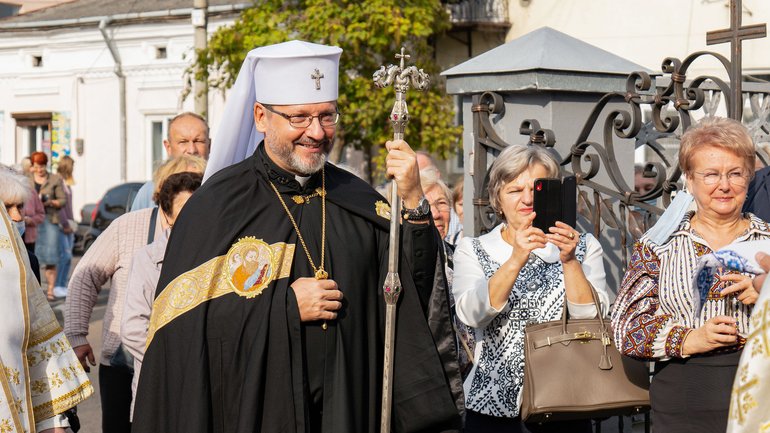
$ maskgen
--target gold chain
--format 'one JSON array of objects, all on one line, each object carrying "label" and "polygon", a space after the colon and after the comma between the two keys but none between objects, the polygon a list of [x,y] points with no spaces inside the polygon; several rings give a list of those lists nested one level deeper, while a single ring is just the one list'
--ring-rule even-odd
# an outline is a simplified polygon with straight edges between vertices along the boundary
[{"label": "gold chain", "polygon": [[321,188],[316,188],[315,192],[311,194],[307,195],[294,195],[292,198],[295,203],[300,204],[309,204],[312,198],[325,195],[325,191]]},{"label": "gold chain", "polygon": [[323,193],[318,193],[322,198],[322,226],[321,255],[320,264],[317,268],[309,252],[309,250],[297,224],[276,186],[270,180],[269,182],[276,194],[291,222],[297,234],[299,240],[310,263],[315,273],[314,277],[318,280],[324,280],[328,278],[328,273],[324,270],[325,246],[326,213],[325,210],[325,169],[322,169],[322,189]]}]

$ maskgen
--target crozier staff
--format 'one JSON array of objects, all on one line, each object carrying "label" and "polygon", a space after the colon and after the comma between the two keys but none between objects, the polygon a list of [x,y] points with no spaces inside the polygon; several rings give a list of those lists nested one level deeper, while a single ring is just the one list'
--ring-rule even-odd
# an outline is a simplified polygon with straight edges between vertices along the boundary
[{"label": "crozier staff", "polygon": [[[327,163],[340,115],[337,105],[339,48],[296,41],[254,49],[247,56],[227,104],[207,169],[206,181],[181,211],[171,235],[153,309],[134,416],[133,432],[223,431],[230,432],[378,432],[382,370],[384,306],[382,289],[387,267],[389,209],[386,200],[360,179]],[[397,181],[404,207],[412,212],[402,231],[400,319],[395,332],[396,374],[393,385],[393,426],[396,431],[445,431],[459,428],[460,386],[445,287],[435,287],[434,276],[443,264],[437,260],[439,241],[420,183],[414,153],[405,141],[388,142],[388,170]],[[261,264],[243,284],[236,284],[234,272],[242,268],[247,256]],[[187,410],[176,409],[182,400]]]}]

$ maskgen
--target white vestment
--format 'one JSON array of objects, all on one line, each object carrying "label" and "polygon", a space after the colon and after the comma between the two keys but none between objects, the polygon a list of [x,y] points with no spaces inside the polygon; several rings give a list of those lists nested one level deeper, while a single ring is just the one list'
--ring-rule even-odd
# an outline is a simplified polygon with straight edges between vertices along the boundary
[{"label": "white vestment", "polygon": [[93,388],[80,363],[73,351],[30,268],[27,252],[3,205],[0,220],[0,288],[3,292],[0,304],[0,377],[0,432],[35,432],[54,427],[67,426],[66,419],[62,413],[82,401],[93,393]]},{"label": "white vestment", "polygon": [[727,433],[770,433],[770,278],[766,278],[758,299],[753,309],[750,321],[750,329],[748,339],[742,354],[732,390]]}]

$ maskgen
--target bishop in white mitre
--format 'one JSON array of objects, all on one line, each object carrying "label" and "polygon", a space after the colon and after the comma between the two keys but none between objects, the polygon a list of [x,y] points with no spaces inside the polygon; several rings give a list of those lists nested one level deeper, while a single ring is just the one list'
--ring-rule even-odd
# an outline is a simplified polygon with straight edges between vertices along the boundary
[{"label": "bishop in white mitre", "polygon": [[3,292],[0,307],[0,381],[2,388],[0,395],[0,433],[22,433],[63,432],[69,425],[64,412],[82,401],[93,393],[93,388],[62,330],[39,285],[31,270],[26,250],[17,230],[11,221],[4,206],[0,206],[0,288]]}]

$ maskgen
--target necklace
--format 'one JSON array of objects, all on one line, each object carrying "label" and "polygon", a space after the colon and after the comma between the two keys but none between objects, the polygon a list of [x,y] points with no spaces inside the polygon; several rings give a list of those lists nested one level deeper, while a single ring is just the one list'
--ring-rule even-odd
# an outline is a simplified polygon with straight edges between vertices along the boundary
[{"label": "necklace", "polygon": [[[326,215],[325,210],[325,170],[322,168],[322,186],[320,190],[316,189],[316,193],[322,198],[322,228],[321,251],[321,256],[319,266],[316,266],[309,252],[309,250],[297,224],[280,193],[272,181],[268,181],[276,194],[296,232],[299,240],[314,272],[314,278],[318,280],[323,280],[328,279],[328,273],[324,270],[325,246]],[[327,324],[325,320],[322,325],[323,330],[327,330]]]},{"label": "necklace", "polygon": [[316,188],[315,192],[311,194],[307,195],[294,195],[292,198],[295,203],[300,204],[309,204],[311,199],[318,196],[324,196],[326,191],[322,188]]}]

